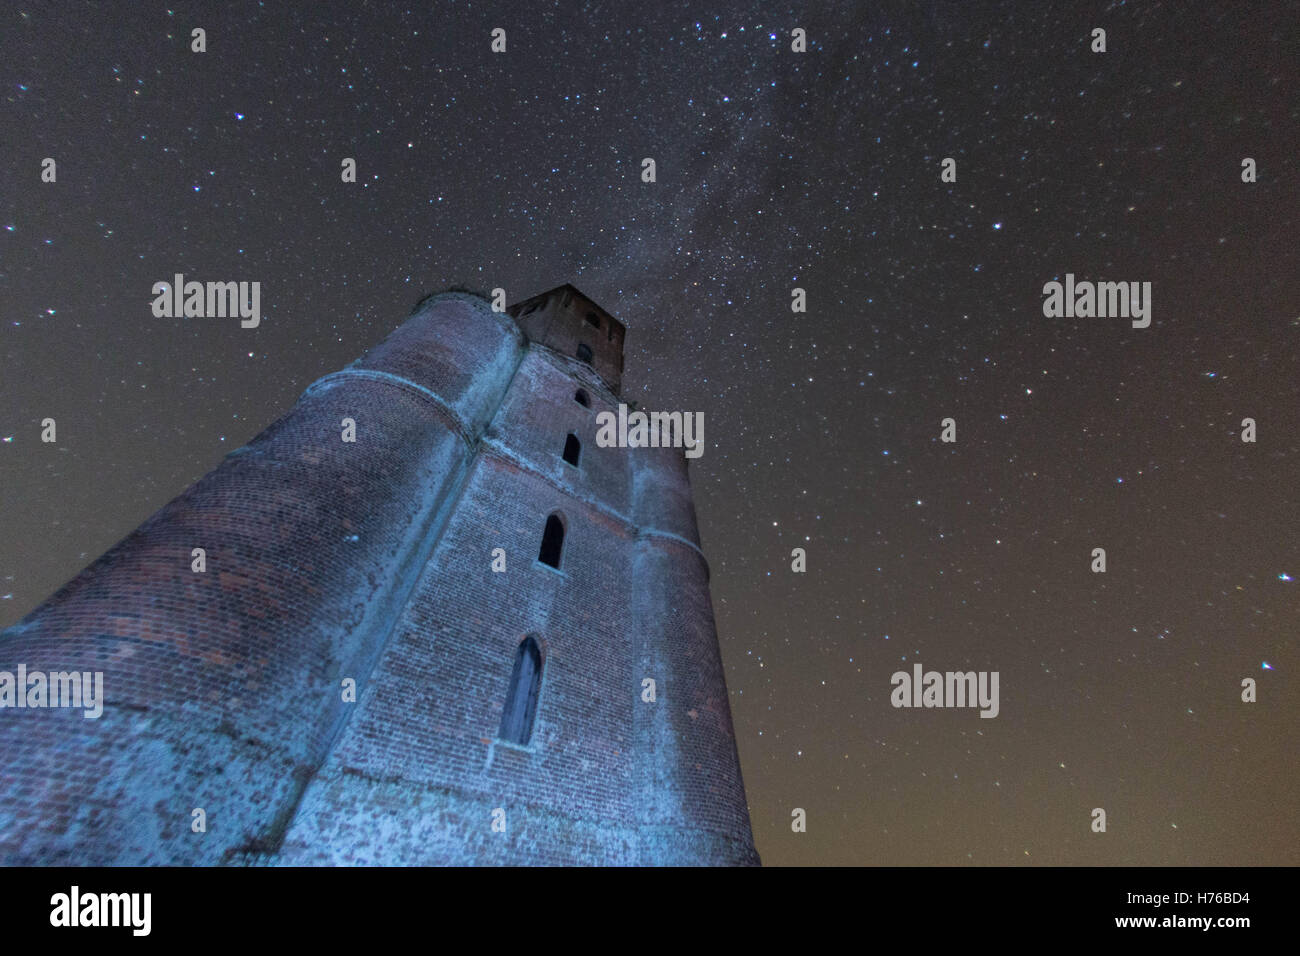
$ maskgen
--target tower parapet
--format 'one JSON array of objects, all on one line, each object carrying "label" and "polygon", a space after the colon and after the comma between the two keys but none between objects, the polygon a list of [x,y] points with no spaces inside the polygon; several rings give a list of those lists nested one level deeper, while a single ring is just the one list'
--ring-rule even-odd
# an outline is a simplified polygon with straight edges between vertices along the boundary
[{"label": "tower parapet", "polygon": [[516,320],[530,341],[574,357],[592,367],[616,397],[620,393],[623,368],[623,347],[627,327],[569,283],[513,304],[506,310]]}]

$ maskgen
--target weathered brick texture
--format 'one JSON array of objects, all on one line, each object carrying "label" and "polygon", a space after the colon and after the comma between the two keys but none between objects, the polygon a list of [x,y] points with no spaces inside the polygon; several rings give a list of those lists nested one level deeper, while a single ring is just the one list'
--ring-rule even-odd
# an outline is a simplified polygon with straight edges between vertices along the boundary
[{"label": "weathered brick texture", "polygon": [[[473,295],[443,294],[424,300],[410,319],[353,366],[313,384],[291,411],[168,505],[0,637],[0,671],[103,671],[106,704],[98,721],[70,709],[0,709],[0,860],[13,864],[420,863],[673,864],[756,863],[683,451],[596,447],[596,414],[617,408],[624,330],[612,317],[567,285],[498,314]],[[541,647],[543,666],[535,723],[526,747],[497,740],[516,648],[527,634]],[[559,569],[538,562],[542,528],[556,512],[567,529]],[[560,458],[570,432],[582,443],[576,468]],[[191,548],[207,551],[207,572],[191,572]],[[658,700],[641,702],[642,678],[655,679]],[[207,813],[207,833],[190,831],[195,807]],[[343,418],[356,421],[356,443],[341,441]],[[343,679],[356,680],[358,702],[343,701]],[[492,571],[494,548],[505,549],[507,571]],[[504,833],[491,828],[498,807],[506,813]],[[592,343],[591,362],[576,357],[580,342]]]}]

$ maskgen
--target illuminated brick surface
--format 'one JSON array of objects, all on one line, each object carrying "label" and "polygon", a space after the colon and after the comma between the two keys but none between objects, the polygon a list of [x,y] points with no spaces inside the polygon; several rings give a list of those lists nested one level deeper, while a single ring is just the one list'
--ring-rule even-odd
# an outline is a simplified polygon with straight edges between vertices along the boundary
[{"label": "illuminated brick surface", "polygon": [[[0,710],[0,860],[8,864],[473,863],[617,864],[756,863],[684,456],[680,449],[597,448],[595,415],[617,406],[625,329],[567,285],[498,314],[476,296],[452,293],[429,297],[396,332],[353,365],[312,385],[292,409],[0,636],[0,671],[103,671],[105,710],[97,721],[74,709]],[[525,748],[496,741],[515,649],[531,633],[543,651],[543,674],[533,735]],[[557,511],[567,527],[559,570],[537,562],[543,525]],[[577,469],[560,459],[570,431],[583,443]],[[195,547],[206,549],[206,572],[190,570]],[[206,812],[207,832],[191,832],[193,809]],[[356,421],[356,443],[341,441],[344,418]],[[645,677],[656,681],[656,702],[640,700]],[[491,571],[495,547],[506,552],[506,572]],[[343,700],[344,679],[357,681],[357,703]],[[590,366],[575,358],[580,343],[593,349]],[[504,833],[491,827],[496,809],[504,810]],[[590,395],[590,409],[573,400],[580,386]]]}]

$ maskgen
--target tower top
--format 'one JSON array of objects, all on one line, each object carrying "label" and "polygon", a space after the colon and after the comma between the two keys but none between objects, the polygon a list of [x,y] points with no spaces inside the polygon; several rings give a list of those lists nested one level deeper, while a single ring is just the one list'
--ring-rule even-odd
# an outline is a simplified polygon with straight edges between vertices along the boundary
[{"label": "tower top", "polygon": [[623,366],[623,347],[627,328],[608,312],[571,284],[567,283],[511,305],[506,310],[530,340],[588,364],[617,397],[620,391]]}]

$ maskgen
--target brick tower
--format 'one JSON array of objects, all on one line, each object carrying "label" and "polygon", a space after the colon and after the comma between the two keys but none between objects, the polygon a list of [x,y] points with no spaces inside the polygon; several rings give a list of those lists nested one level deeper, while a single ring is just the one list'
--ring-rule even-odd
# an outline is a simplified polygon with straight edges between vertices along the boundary
[{"label": "brick tower", "polygon": [[387,339],[350,367],[312,383],[292,409],[0,636],[0,674],[103,672],[103,714],[38,706],[0,708],[0,862],[7,864],[756,864],[685,457],[681,448],[597,447],[596,415],[618,406],[625,327],[568,284],[496,312],[478,296],[450,292],[429,297]]}]

